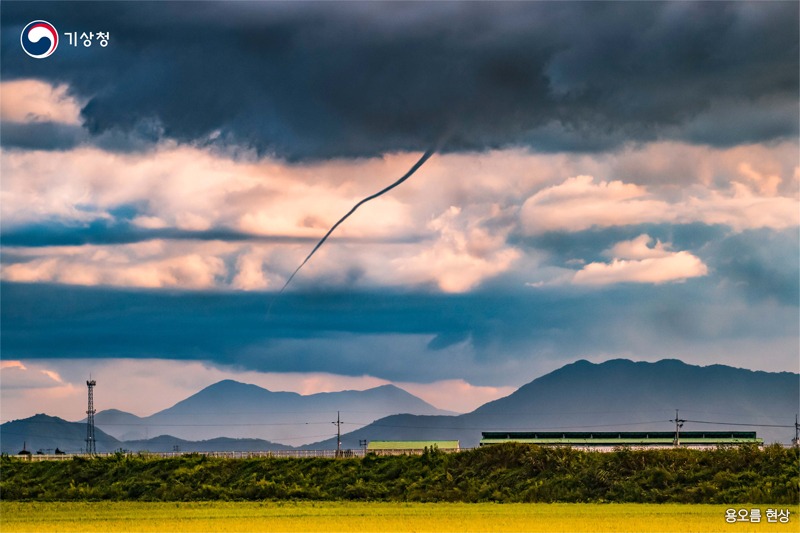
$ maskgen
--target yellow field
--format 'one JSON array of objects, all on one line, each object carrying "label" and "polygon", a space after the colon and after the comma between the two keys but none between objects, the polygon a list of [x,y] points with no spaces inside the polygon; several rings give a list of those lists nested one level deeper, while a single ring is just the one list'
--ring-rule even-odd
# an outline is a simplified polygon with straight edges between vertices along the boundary
[{"label": "yellow field", "polygon": [[725,505],[633,504],[453,504],[313,502],[199,502],[185,503],[107,502],[51,503],[29,502],[0,502],[0,529],[3,533],[22,532],[103,532],[351,532],[358,533],[381,532],[619,532],[798,532],[800,506],[792,506],[789,524],[766,523],[766,508],[785,508],[790,506],[738,505],[734,508],[761,509],[761,523],[725,523]]}]

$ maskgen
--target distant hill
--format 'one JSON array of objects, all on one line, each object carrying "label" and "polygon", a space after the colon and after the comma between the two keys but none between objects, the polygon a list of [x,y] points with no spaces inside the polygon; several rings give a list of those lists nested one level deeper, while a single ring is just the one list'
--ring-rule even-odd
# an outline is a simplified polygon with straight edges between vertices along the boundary
[{"label": "distant hill", "polygon": [[[99,412],[95,414],[95,425],[100,428],[104,428],[107,433],[121,440],[130,440],[139,439],[141,430],[142,418],[132,414],[116,409],[107,409]],[[125,428],[135,428],[130,431],[126,431]]]},{"label": "distant hill", "polygon": [[[741,369],[720,365],[702,367],[686,364],[677,360],[664,360],[653,363],[617,359],[598,364],[581,360],[534,380],[508,396],[486,404],[470,413],[458,416],[420,416],[400,415],[390,416],[343,436],[343,447],[356,448],[360,440],[418,440],[459,439],[465,448],[478,445],[482,431],[525,430],[603,431],[672,430],[676,407],[680,412],[680,418],[685,419],[684,430],[754,430],[767,442],[790,442],[795,429],[724,424],[792,425],[800,403],[800,375],[788,372],[774,373]],[[335,439],[327,439],[304,447],[309,448],[335,448]]]},{"label": "distant hill", "polygon": [[335,434],[335,427],[330,424],[336,420],[337,410],[346,413],[346,429],[358,428],[388,415],[400,413],[423,414],[452,414],[435,407],[393,385],[386,385],[362,391],[348,391],[302,395],[291,392],[274,392],[254,385],[228,380],[224,380],[210,386],[166,409],[147,417],[140,417],[117,410],[100,411],[95,415],[96,426],[120,439],[141,440],[155,435],[166,434],[190,441],[205,440],[221,437],[260,439],[292,445],[298,445]]},{"label": "distant hill", "polygon": [[[41,450],[45,453],[54,453],[56,448],[67,453],[82,453],[85,448],[86,422],[69,422],[59,418],[39,414],[29,418],[8,422],[0,426],[0,447],[3,453],[15,455],[24,448],[33,453]],[[95,432],[96,452],[103,453],[119,450],[161,452],[179,451],[186,452],[221,451],[271,451],[292,449],[292,447],[258,439],[237,439],[225,437],[198,441],[189,441],[166,435],[162,435],[144,440],[120,441],[106,434],[96,427]],[[128,413],[119,412],[123,417]]]},{"label": "distant hill", "polygon": [[[11,421],[0,425],[0,452],[15,455],[24,448],[34,453],[41,449],[46,453],[53,453],[56,448],[68,453],[80,453],[86,446],[86,424],[78,422],[69,422],[60,418],[41,414],[37,414],[30,418]],[[111,452],[120,448],[122,443],[95,427],[95,446],[97,452]]]},{"label": "distant hill", "polygon": [[257,451],[272,451],[293,449],[292,447],[258,439],[235,439],[224,437],[200,441],[188,441],[167,435],[163,435],[146,440],[130,441],[123,442],[122,445],[125,449],[133,451],[164,452],[178,451],[183,452],[198,452],[229,451],[233,452],[242,451],[250,452]]}]

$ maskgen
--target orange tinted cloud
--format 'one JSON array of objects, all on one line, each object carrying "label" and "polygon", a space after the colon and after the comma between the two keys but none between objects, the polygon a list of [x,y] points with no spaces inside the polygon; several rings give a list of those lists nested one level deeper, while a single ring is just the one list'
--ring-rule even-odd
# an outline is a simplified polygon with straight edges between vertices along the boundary
[{"label": "orange tinted cloud", "polygon": [[731,190],[725,192],[702,186],[691,187],[677,199],[660,198],[643,186],[617,181],[599,181],[590,176],[577,176],[537,192],[525,201],[521,210],[521,218],[524,229],[531,235],[552,231],[580,231],[595,227],[621,226],[648,223],[686,223],[697,222],[727,225],[738,231],[753,228],[782,229],[800,224],[800,213],[797,200],[793,197],[764,195],[736,182],[731,184]]},{"label": "orange tinted cloud", "polygon": [[617,283],[646,283],[659,284],[669,282],[679,282],[691,278],[708,275],[708,268],[699,258],[686,251],[671,252],[658,240],[653,247],[647,246],[652,239],[645,234],[634,239],[616,244],[606,253],[614,258],[610,263],[594,262],[586,265],[576,273],[572,279],[572,283],[580,285],[605,285]]},{"label": "orange tinted cloud", "polygon": [[9,81],[0,83],[0,119],[13,122],[55,122],[74,125],[80,125],[80,104],[69,94],[67,85],[53,86],[47,83],[30,79],[21,80]]}]

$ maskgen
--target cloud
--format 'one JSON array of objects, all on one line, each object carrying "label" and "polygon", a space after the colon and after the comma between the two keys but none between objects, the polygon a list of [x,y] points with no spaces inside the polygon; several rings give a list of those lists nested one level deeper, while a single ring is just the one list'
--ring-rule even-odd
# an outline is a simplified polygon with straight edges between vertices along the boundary
[{"label": "cloud", "polygon": [[775,196],[778,192],[778,188],[783,181],[778,174],[768,174],[754,169],[750,163],[744,162],[741,162],[738,167],[739,173],[755,184],[760,193]]},{"label": "cloud", "polygon": [[782,229],[800,224],[800,213],[797,209],[797,199],[792,197],[764,195],[741,183],[732,182],[732,192],[725,192],[702,186],[688,188],[675,200],[660,198],[645,187],[616,180],[598,182],[591,176],[583,175],[567,179],[563,183],[540,190],[528,198],[522,206],[520,215],[524,229],[529,234],[539,234],[552,231],[580,231],[595,227],[623,226],[650,223],[674,223],[685,224],[699,221],[709,225],[724,224],[739,231],[749,228],[761,228]]},{"label": "cloud", "polygon": [[18,389],[47,389],[65,386],[66,384],[58,373],[37,362],[26,362],[11,360],[5,360],[0,365],[0,379],[2,379],[3,389],[9,389],[13,390]]},{"label": "cloud", "polygon": [[600,263],[596,262],[588,264],[574,274],[571,282],[580,285],[607,285],[615,283],[652,283],[657,284],[684,280],[708,275],[708,268],[700,259],[686,251],[670,252],[659,240],[652,248],[648,246],[652,239],[647,235],[642,235],[634,240],[618,243],[607,252],[613,257],[612,263]]},{"label": "cloud", "polygon": [[[505,150],[479,154],[438,154],[409,182],[355,214],[334,238],[330,251],[318,257],[299,283],[303,289],[326,284],[353,287],[425,287],[447,292],[468,292],[488,283],[520,284],[533,278],[549,282],[571,272],[575,265],[603,261],[598,252],[584,251],[548,264],[538,250],[553,234],[620,227],[620,237],[631,239],[634,231],[653,233],[653,225],[688,226],[697,222],[742,231],[752,227],[785,228],[797,223],[796,148],[792,143],[713,149],[674,143],[656,143],[612,154],[582,155],[535,155],[522,150]],[[402,174],[417,154],[387,154],[380,158],[288,164],[275,159],[240,156],[210,148],[159,142],[148,154],[112,153],[89,145],[57,153],[2,151],[3,279],[19,282],[50,282],[156,288],[268,290],[285,279],[310,246],[353,202]],[[66,97],[64,88],[26,81],[9,83],[14,92],[47,93],[56,106]],[[584,168],[601,177],[563,177]]]},{"label": "cloud", "polygon": [[617,181],[601,181],[595,185],[593,176],[578,176],[565,180],[562,184],[553,186],[538,192],[524,202],[521,212],[522,223],[529,232],[536,233],[565,229],[571,231],[587,229],[593,226],[614,226],[627,225],[656,220],[668,216],[666,203],[648,196],[646,188]]},{"label": "cloud", "polygon": [[723,224],[728,225],[738,230],[760,228],[784,229],[800,224],[800,212],[797,208],[798,204],[797,198],[785,197],[763,196],[754,192],[746,186],[738,183],[733,183],[734,192],[730,195],[723,194],[717,191],[702,191],[700,195],[689,198],[680,211],[682,220],[700,220],[708,224]]},{"label": "cloud", "polygon": [[444,380],[439,382],[421,384],[417,383],[396,383],[399,387],[423,399],[438,408],[462,413],[469,412],[488,402],[507,396],[516,391],[515,387],[506,386],[494,387],[473,385],[463,380]]},{"label": "cloud", "polygon": [[[133,211],[128,222],[146,229],[161,226],[185,232],[205,231],[212,228],[247,234],[307,238],[318,238],[321,228],[330,225],[352,206],[354,199],[376,191],[376,182],[389,184],[415,154],[388,155],[384,158],[327,165],[291,166],[271,160],[238,160],[193,147],[180,147],[166,143],[150,154],[115,154],[89,147],[43,156],[36,152],[2,152],[4,229],[42,221],[87,222],[110,218],[112,210],[128,205]],[[397,238],[399,232],[407,234],[409,206],[393,197],[373,201],[349,220],[338,236],[368,238]],[[121,225],[120,229],[129,233],[137,229]]]},{"label": "cloud", "polygon": [[584,174],[592,175],[597,179],[608,181],[618,180],[627,183],[645,186],[650,190],[674,198],[678,197],[684,189],[698,185],[727,191],[732,183],[758,184],[755,174],[767,176],[773,183],[777,177],[776,189],[765,189],[760,185],[752,189],[763,195],[796,197],[798,181],[794,176],[798,168],[796,143],[768,144],[751,144],[722,149],[672,142],[660,142],[632,147],[611,153],[599,154],[590,160],[583,158],[580,162]]},{"label": "cloud", "polygon": [[793,3],[629,4],[538,3],[462,4],[235,4],[210,2],[195,6],[190,17],[173,3],[80,6],[50,3],[47,14],[61,28],[105,28],[112,34],[108,48],[92,51],[62,47],[56,61],[33,65],[15,42],[21,29],[40,9],[23,3],[11,3],[4,12],[2,78],[8,80],[34,78],[69,87],[70,95],[81,103],[81,122],[97,138],[115,132],[140,138],[144,132],[182,142],[248,146],[262,153],[293,160],[373,156],[388,152],[425,150],[446,131],[452,131],[447,150],[468,151],[523,146],[536,151],[600,151],[629,143],[670,139],[719,147],[797,137],[797,8]]},{"label": "cloud", "polygon": [[[8,247],[51,247],[93,245],[122,245],[157,240],[186,241],[214,241],[293,244],[313,244],[317,241],[312,237],[253,234],[221,227],[204,230],[191,230],[168,227],[158,217],[146,216],[138,216],[132,220],[118,219],[107,213],[83,212],[80,216],[90,219],[94,216],[100,217],[87,223],[79,219],[60,222],[30,223],[11,228],[0,233],[4,245]],[[339,238],[345,242],[370,242],[371,239]],[[413,242],[417,238],[409,237],[407,242]]]},{"label": "cloud", "polygon": [[[576,241],[564,235],[614,228],[619,242],[644,233],[675,243],[672,233],[701,235],[699,224],[714,228],[718,237],[731,227],[735,232],[762,227],[778,230],[798,224],[793,148],[787,144],[719,150],[666,143],[609,155],[588,156],[536,155],[517,150],[434,156],[415,178],[354,214],[296,281],[302,290],[321,286],[426,288],[449,292],[472,291],[488,283],[523,284],[528,281],[549,281],[572,272],[566,261],[603,262],[602,250],[613,242],[588,238],[571,256],[548,261],[542,253]],[[273,159],[236,158],[208,149],[164,143],[148,154],[117,154],[90,147],[55,153],[8,151],[0,152],[3,261],[3,280],[201,289],[269,290],[283,282],[327,228],[358,200],[405,172],[417,154],[392,154],[379,158],[289,165]],[[581,176],[564,179],[564,175],[584,167],[603,177]],[[702,243],[693,237],[679,248],[694,253]],[[639,183],[613,179],[615,172],[638,177]]]},{"label": "cloud", "polygon": [[[166,145],[148,156],[110,154],[90,147],[40,158],[34,153],[5,153],[0,156],[10,178],[3,183],[4,248],[25,259],[4,268],[4,279],[15,281],[51,281],[150,287],[266,289],[288,276],[319,236],[357,200],[404,171],[413,154],[388,155],[380,159],[291,166],[270,160],[236,161],[195,148]],[[497,202],[495,197],[509,192],[493,173],[476,177],[474,185],[445,184],[449,176],[476,158],[452,156],[453,161],[432,166],[433,180],[423,167],[418,181],[362,207],[334,237],[325,253],[318,256],[297,282],[361,283],[368,285],[433,285],[448,291],[465,291],[508,269],[518,254],[504,242],[513,224]],[[131,253],[134,244],[157,241],[171,243],[147,254]],[[451,211],[451,199],[459,199],[464,206]],[[502,169],[505,158],[499,154],[493,158]]]},{"label": "cloud", "polygon": [[2,146],[6,148],[14,148],[28,150],[69,150],[78,146],[87,139],[86,132],[79,127],[50,122],[18,123],[14,122],[2,122]]},{"label": "cloud", "polygon": [[[3,233],[4,248],[13,255],[6,258],[1,279],[18,282],[54,282],[87,285],[108,285],[134,287],[174,287],[188,289],[231,288],[241,290],[263,290],[279,287],[314,243],[316,239],[279,236],[264,236],[220,230],[199,231],[145,230],[94,223],[83,228],[29,226]],[[495,207],[478,205],[463,210],[453,207],[426,225],[426,238],[336,238],[313,259],[296,283],[305,287],[329,284],[373,287],[434,286],[445,292],[466,292],[487,279],[509,270],[521,254],[506,242],[511,225],[491,227],[491,220],[498,215]]]},{"label": "cloud", "polygon": [[674,253],[667,250],[665,245],[658,240],[652,248],[649,245],[652,239],[649,235],[643,234],[638,237],[629,241],[620,242],[616,244],[605,253],[612,258],[640,260],[644,259],[668,257]]},{"label": "cloud", "polygon": [[111,248],[99,247],[67,248],[42,258],[36,258],[4,266],[2,274],[4,280],[20,282],[56,282],[78,285],[109,285],[154,288],[179,287],[189,289],[206,289],[215,287],[220,279],[227,275],[227,271],[222,259],[213,255],[183,252],[173,249],[165,250],[162,241],[154,241],[141,245],[130,245]]},{"label": "cloud", "polygon": [[461,209],[452,205],[444,214],[428,223],[428,227],[440,236],[432,246],[424,247],[420,253],[406,260],[396,259],[397,269],[401,275],[410,276],[411,280],[426,281],[435,279],[440,289],[445,292],[463,292],[471,289],[486,278],[503,272],[510,268],[514,261],[520,257],[520,252],[506,244],[506,239],[509,229],[491,231],[484,227],[485,219],[473,212],[469,216]]},{"label": "cloud", "polygon": [[68,92],[68,86],[63,84],[54,86],[38,80],[23,79],[0,82],[0,120],[3,124],[0,128],[0,141],[4,147],[22,149],[47,150],[69,150],[89,140],[89,133],[81,127],[80,112],[80,105]]},{"label": "cloud", "polygon": [[12,81],[3,81],[0,85],[0,121],[15,123],[54,123],[66,126],[81,126],[80,113],[81,105],[73,96],[68,93],[68,86],[64,84],[54,86],[43,81],[31,79],[21,79]]},{"label": "cloud", "polygon": [[785,305],[796,306],[800,300],[800,275],[798,268],[800,253],[800,235],[795,227],[778,232],[763,230],[751,230],[709,243],[703,251],[712,269],[717,272],[727,290],[742,292],[750,301],[776,301]]},{"label": "cloud", "polygon": [[[736,295],[755,302],[772,301],[795,307],[800,301],[800,277],[799,268],[800,244],[796,227],[779,230],[764,228],[735,231],[730,227],[719,225],[711,226],[698,222],[688,224],[646,224],[631,226],[595,228],[572,233],[554,232],[512,240],[528,256],[536,250],[539,255],[538,265],[519,270],[528,274],[524,281],[529,286],[544,287],[554,283],[564,288],[573,279],[576,270],[589,263],[608,264],[610,259],[619,258],[633,260],[675,253],[674,250],[683,250],[697,257],[709,270],[704,283],[722,288],[731,296]],[[653,239],[658,243],[670,243],[653,246]]]},{"label": "cloud", "polygon": [[243,290],[259,290],[269,287],[269,282],[266,277],[264,270],[264,257],[256,253],[246,253],[239,256],[237,260],[236,269],[237,273],[232,282],[232,287]]},{"label": "cloud", "polygon": [[367,375],[395,382],[426,382],[459,379],[481,386],[519,385],[549,369],[585,356],[646,354],[650,358],[677,357],[705,364],[714,361],[751,361],[755,346],[770,346],[770,357],[759,361],[760,368],[787,369],[797,365],[798,305],[773,298],[747,298],[735,285],[715,283],[719,278],[689,278],[683,283],[617,283],[599,290],[575,285],[526,288],[520,284],[507,289],[457,294],[447,294],[401,290],[314,290],[285,293],[266,316],[270,300],[264,294],[236,291],[142,291],[46,284],[3,283],[0,307],[3,329],[0,348],[8,360],[95,358],[169,359],[205,362],[264,372],[317,372],[353,376]]},{"label": "cloud", "polygon": [[787,100],[768,98],[749,100],[719,100],[712,102],[708,108],[694,117],[683,127],[681,132],[668,136],[674,138],[682,138],[690,142],[722,147],[727,146],[758,143],[766,139],[784,137],[797,128],[795,114],[796,106]]},{"label": "cloud", "polygon": [[[231,240],[255,235],[304,239],[317,238],[358,200],[403,174],[419,154],[386,154],[382,158],[330,161],[323,164],[288,165],[272,159],[236,158],[212,150],[164,143],[148,154],[115,154],[89,147],[55,153],[7,151],[1,152],[3,242],[13,242],[9,235],[27,225],[39,225],[39,245],[93,243],[127,242],[156,238],[216,238]],[[465,209],[470,205],[499,206],[501,215],[527,198],[521,216],[529,233],[533,222],[546,228],[589,227],[594,223],[583,209],[599,211],[597,224],[625,224],[668,219],[677,206],[686,213],[681,220],[706,219],[677,204],[692,199],[699,202],[696,210],[714,209],[712,222],[749,227],[748,218],[772,227],[797,219],[793,208],[797,198],[796,147],[789,142],[769,147],[750,146],[719,150],[667,143],[596,156],[535,155],[516,150],[474,154],[434,156],[417,175],[391,194],[367,205],[343,226],[335,238],[400,239],[425,235],[429,221],[455,206]],[[72,225],[70,241],[54,235],[57,224]],[[614,198],[614,186],[639,196]],[[132,210],[129,217],[111,212],[126,205]],[[565,178],[588,170],[595,178]],[[771,180],[767,189],[754,176]],[[551,202],[551,207],[537,206],[539,200]],[[198,234],[198,229],[211,227],[207,235]],[[596,196],[596,207],[587,200]]]},{"label": "cloud", "polygon": [[[303,241],[265,239],[261,243],[257,237],[249,241],[191,240],[150,240],[127,244],[29,247],[25,248],[7,247],[1,278],[13,282],[54,282],[66,284],[153,288],[210,289],[229,289],[259,291],[279,287],[313,244]],[[519,252],[506,245],[502,236],[490,238],[484,229],[465,229],[453,222],[433,239],[409,243],[339,240],[321,252],[297,280],[296,286],[305,289],[323,286],[350,286],[396,288],[405,287],[437,287],[444,292],[466,292],[488,278],[503,273],[511,267]]]}]

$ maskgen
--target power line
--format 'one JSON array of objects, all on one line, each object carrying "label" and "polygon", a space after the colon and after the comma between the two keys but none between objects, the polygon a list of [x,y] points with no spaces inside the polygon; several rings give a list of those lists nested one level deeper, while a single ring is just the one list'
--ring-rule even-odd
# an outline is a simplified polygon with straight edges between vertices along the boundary
[{"label": "power line", "polygon": [[[404,428],[411,429],[431,429],[436,430],[440,429],[459,430],[492,431],[497,430],[501,431],[510,430],[529,430],[531,425],[519,427],[510,427],[506,426],[498,427],[491,427],[483,426],[477,427],[463,426],[459,427],[453,426],[431,426],[409,425],[373,424],[369,424],[370,427]],[[581,428],[615,427],[670,422],[673,420],[663,420],[659,420],[625,423],[586,425],[553,426],[537,428],[540,431],[560,429]]]},{"label": "power line", "polygon": [[[110,426],[143,427],[227,427],[250,426],[290,426],[327,424],[329,422],[304,422],[282,423],[234,423],[198,424],[176,423],[134,423],[130,424],[124,423],[101,423],[97,425],[101,427]],[[37,423],[48,423],[43,421]]]},{"label": "power line", "polygon": [[710,421],[690,420],[684,420],[684,422],[688,422],[706,424],[722,425],[739,426],[765,427],[786,428],[794,428],[796,425],[788,425],[766,424],[745,423],[723,422]]}]

